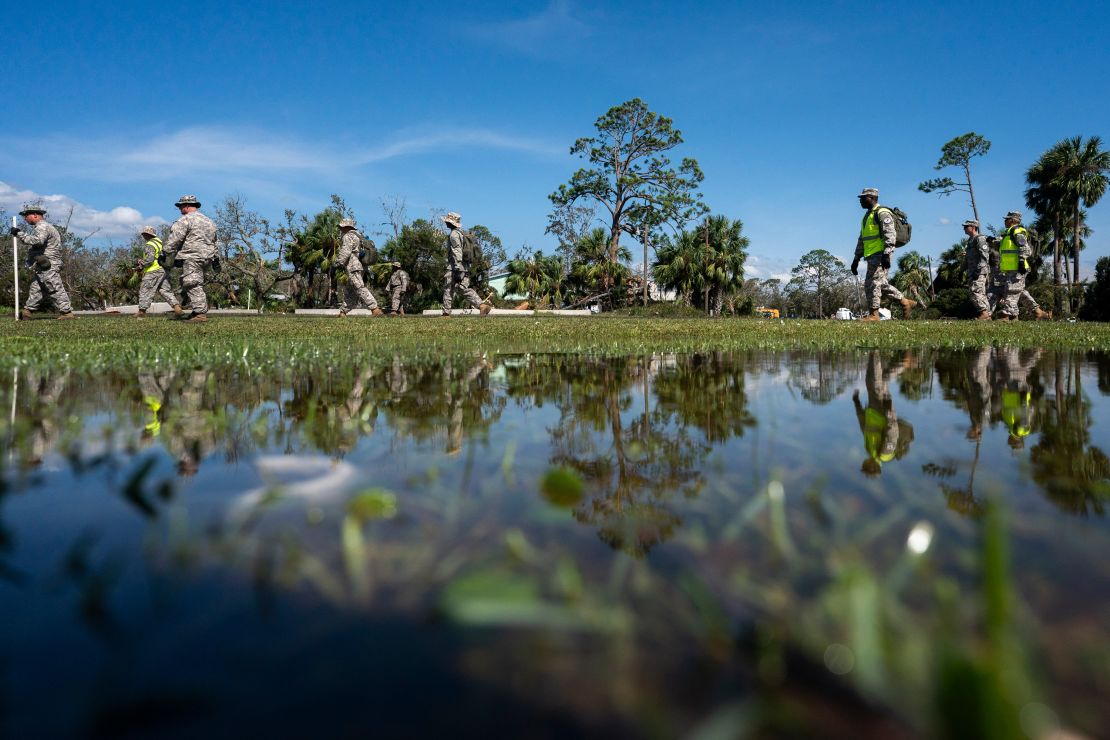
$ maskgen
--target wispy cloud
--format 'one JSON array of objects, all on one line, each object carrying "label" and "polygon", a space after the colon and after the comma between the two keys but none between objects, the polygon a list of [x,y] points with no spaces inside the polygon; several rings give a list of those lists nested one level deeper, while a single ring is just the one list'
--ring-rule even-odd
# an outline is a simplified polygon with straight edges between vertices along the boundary
[{"label": "wispy cloud", "polygon": [[942,226],[951,224],[951,220],[949,218],[945,217],[940,217],[938,220],[938,225],[942,225]]},{"label": "wispy cloud", "polygon": [[0,208],[10,214],[16,214],[25,203],[34,202],[42,204],[48,211],[48,218],[54,223],[63,223],[68,219],[71,230],[80,235],[95,233],[101,237],[130,237],[145,225],[158,225],[166,222],[157,216],[145,216],[137,209],[127,206],[117,206],[107,210],[98,210],[68,196],[60,194],[43,194],[24,189],[18,189],[7,183],[0,181]]},{"label": "wispy cloud", "polygon": [[552,0],[546,8],[535,14],[523,18],[488,22],[463,24],[460,31],[477,40],[496,43],[525,54],[540,56],[549,55],[553,52],[567,50],[592,36],[594,32],[592,24],[586,20],[583,13],[576,10],[568,0]]},{"label": "wispy cloud", "polygon": [[[93,140],[66,136],[53,136],[32,140],[0,139],[0,151],[16,152],[34,150],[37,164],[63,176],[76,176],[103,181],[155,181],[231,173],[242,176],[263,175],[270,173],[340,173],[392,159],[438,151],[473,149],[502,150],[543,157],[564,156],[565,148],[548,142],[486,129],[407,129],[373,147],[326,145],[256,128],[217,126],[199,126],[144,138],[126,134]],[[0,153],[0,164],[7,158]]]},{"label": "wispy cloud", "polygon": [[749,278],[768,279],[778,279],[785,283],[791,279],[791,265],[779,258],[771,258],[763,257],[757,254],[750,254],[745,263],[745,277]]}]

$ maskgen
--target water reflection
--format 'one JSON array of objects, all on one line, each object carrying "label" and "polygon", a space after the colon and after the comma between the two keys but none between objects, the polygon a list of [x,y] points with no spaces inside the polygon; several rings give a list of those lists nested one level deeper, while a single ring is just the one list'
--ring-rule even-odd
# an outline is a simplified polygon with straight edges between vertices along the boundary
[{"label": "water reflection", "polygon": [[[96,639],[147,650],[152,639],[187,665],[199,642],[161,643],[197,633],[184,612],[230,593],[227,609],[276,613],[289,604],[327,604],[311,637],[294,620],[279,638],[321,640],[353,619],[393,619],[417,669],[442,673],[445,685],[481,685],[481,702],[509,696],[523,716],[538,710],[577,733],[643,733],[678,734],[707,721],[717,697],[792,696],[803,716],[821,717],[823,702],[847,687],[859,694],[859,729],[870,701],[881,701],[917,730],[929,709],[906,697],[927,691],[936,667],[926,656],[949,616],[963,626],[945,638],[970,651],[982,613],[945,612],[933,602],[945,588],[972,594],[980,576],[978,535],[995,499],[1005,500],[1013,523],[1014,583],[1029,611],[1030,642],[1046,656],[1045,697],[1081,727],[1096,727],[1110,705],[1110,635],[1100,617],[1110,606],[1110,573],[1102,560],[1110,535],[1102,514],[1110,496],[1109,361],[1105,354],[998,349],[619,356],[462,354],[418,363],[400,356],[352,366],[258,372],[248,367],[90,376],[22,368],[0,388],[7,408],[0,516],[0,607],[37,638],[0,655],[0,664],[24,667],[73,612]],[[470,631],[437,659],[418,647],[442,621]],[[180,595],[181,614],[143,615],[144,587]],[[239,640],[241,627],[216,629],[220,651]],[[669,691],[675,677],[695,688],[678,697]],[[157,621],[166,637],[151,638],[142,619]],[[542,657],[521,666],[521,650]]]}]

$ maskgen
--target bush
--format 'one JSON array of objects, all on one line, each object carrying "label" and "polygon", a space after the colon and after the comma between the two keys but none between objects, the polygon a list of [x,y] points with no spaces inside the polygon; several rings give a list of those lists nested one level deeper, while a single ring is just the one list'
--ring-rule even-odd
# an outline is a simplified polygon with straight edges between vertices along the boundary
[{"label": "bush", "polygon": [[949,318],[972,319],[978,314],[971,300],[970,291],[966,288],[949,288],[938,292],[934,300],[924,314],[926,319]]}]

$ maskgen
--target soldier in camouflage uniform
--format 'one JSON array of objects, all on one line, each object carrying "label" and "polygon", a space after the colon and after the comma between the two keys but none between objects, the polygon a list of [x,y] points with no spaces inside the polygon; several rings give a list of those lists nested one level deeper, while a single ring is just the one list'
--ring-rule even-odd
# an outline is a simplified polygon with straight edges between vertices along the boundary
[{"label": "soldier in camouflage uniform", "polygon": [[[1018,321],[1019,313],[1019,301],[1025,292],[1025,283],[1029,265],[1028,261],[1032,254],[1032,248],[1030,244],[1027,230],[1021,225],[1022,213],[1017,211],[1011,211],[1006,214],[1004,222],[1005,228],[999,245],[1000,261],[1000,271],[1005,279],[1006,291],[1000,305],[1003,315],[1001,320]],[[1049,316],[1037,306],[1035,312],[1038,318]]]},{"label": "soldier in camouflage uniform", "polygon": [[[356,307],[361,303],[371,310],[373,316],[381,316],[384,312],[380,309],[374,296],[365,285],[363,277],[363,266],[359,258],[362,240],[354,221],[347,219],[340,220],[341,243],[335,257],[335,267],[346,270],[347,278],[347,292],[351,293]],[[340,317],[345,317],[349,311],[343,290],[339,290],[339,301]]]},{"label": "soldier in camouflage uniform", "polygon": [[172,226],[165,247],[166,256],[182,261],[182,289],[189,297],[191,313],[187,320],[197,323],[206,322],[208,309],[207,300],[203,285],[205,280],[204,268],[216,259],[216,227],[210,219],[199,211],[201,204],[194,195],[185,195],[175,203],[182,215]]},{"label": "soldier in camouflage uniform", "polygon": [[32,228],[29,232],[13,227],[9,232],[28,247],[28,265],[32,271],[33,277],[26,302],[21,314],[21,319],[28,320],[40,305],[44,297],[50,297],[60,314],[58,320],[75,319],[68,295],[60,277],[61,261],[61,237],[57,229],[45,220],[46,210],[37,205],[27,204],[19,213]]},{"label": "soldier in camouflage uniform", "polygon": [[861,224],[861,230],[851,268],[853,273],[858,275],[858,267],[861,259],[866,259],[867,269],[865,280],[865,294],[869,302],[870,314],[861,320],[876,321],[880,320],[879,310],[882,296],[886,295],[900,302],[903,308],[904,317],[908,319],[916,302],[903,296],[901,292],[889,283],[888,276],[891,265],[890,258],[896,247],[896,230],[892,211],[878,204],[879,192],[876,188],[866,188],[858,196],[860,205],[866,212]]},{"label": "soldier in camouflage uniform", "polygon": [[979,234],[979,222],[975,220],[968,220],[963,223],[964,232],[967,236],[965,256],[965,265],[968,278],[972,301],[976,308],[978,320],[991,320],[991,309],[987,294],[990,277],[990,242],[987,236]]},{"label": "soldier in camouflage uniform", "polygon": [[160,294],[173,308],[175,314],[180,315],[182,311],[180,301],[174,293],[165,270],[159,260],[162,254],[163,243],[153,226],[147,226],[139,233],[146,238],[143,255],[136,266],[142,275],[139,291],[137,318],[144,318],[156,294]]},{"label": "soldier in camouflage uniform", "polygon": [[393,270],[387,286],[388,291],[390,295],[390,310],[389,315],[394,316],[403,315],[404,311],[403,306],[403,300],[410,284],[410,278],[407,272],[403,270],[400,262],[392,262],[392,268]]},{"label": "soldier in camouflage uniform", "polygon": [[461,232],[461,217],[459,213],[451,212],[441,218],[449,228],[448,243],[448,263],[444,278],[444,292],[442,302],[442,317],[450,317],[453,303],[453,294],[457,285],[465,299],[480,310],[480,314],[484,316],[490,312],[491,305],[483,301],[470,285],[469,278],[463,259],[463,236]]},{"label": "soldier in camouflage uniform", "polygon": [[908,354],[899,361],[887,362],[885,369],[879,351],[871,350],[866,373],[867,407],[862,406],[858,389],[853,394],[853,401],[867,455],[861,466],[861,471],[868,477],[875,477],[881,474],[882,464],[905,456],[914,437],[913,426],[908,422],[899,418],[895,411],[889,385],[911,365],[912,357]]}]

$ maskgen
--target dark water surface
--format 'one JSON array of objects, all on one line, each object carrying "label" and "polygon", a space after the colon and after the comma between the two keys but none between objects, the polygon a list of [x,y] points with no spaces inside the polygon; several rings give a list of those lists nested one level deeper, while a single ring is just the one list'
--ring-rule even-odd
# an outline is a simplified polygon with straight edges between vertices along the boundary
[{"label": "dark water surface", "polygon": [[1096,737],[1110,727],[1110,428],[1110,355],[993,348],[983,350],[630,356],[478,355],[260,374],[250,369],[96,376],[22,369],[0,380],[4,442],[0,496],[0,731],[13,737],[250,734],[733,737],[738,735],[876,737],[980,733],[985,725],[1041,738],[1058,728]]}]

